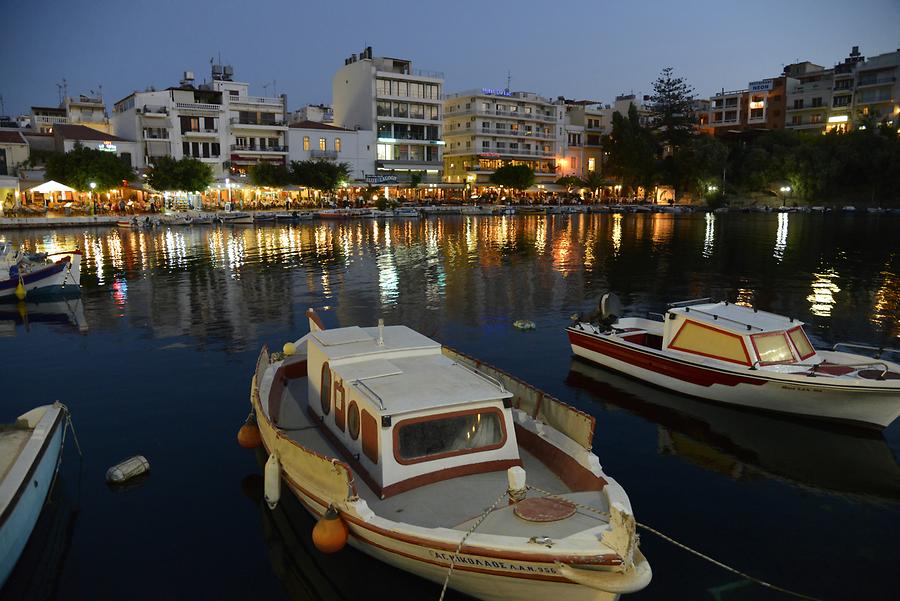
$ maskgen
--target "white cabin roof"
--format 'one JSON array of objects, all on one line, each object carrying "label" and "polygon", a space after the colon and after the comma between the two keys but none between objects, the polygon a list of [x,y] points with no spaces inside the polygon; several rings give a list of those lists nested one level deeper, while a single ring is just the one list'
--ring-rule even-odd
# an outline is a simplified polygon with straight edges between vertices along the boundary
[{"label": "white cabin roof", "polygon": [[[455,362],[441,353],[440,344],[404,326],[390,326],[383,329],[384,345],[378,345],[378,328],[343,328],[314,332],[313,336],[332,363],[331,370],[361,396],[369,398],[387,414],[394,415],[425,410],[450,407],[508,398],[513,394],[494,381]],[[348,362],[340,362],[339,359],[353,359]]]},{"label": "white cabin roof", "polygon": [[[803,322],[783,316],[731,303],[720,302],[688,306],[669,309],[669,312],[702,322],[708,323],[722,329],[726,329],[741,334],[756,334],[764,332],[781,331],[804,325]],[[747,325],[752,326],[748,331]]]}]

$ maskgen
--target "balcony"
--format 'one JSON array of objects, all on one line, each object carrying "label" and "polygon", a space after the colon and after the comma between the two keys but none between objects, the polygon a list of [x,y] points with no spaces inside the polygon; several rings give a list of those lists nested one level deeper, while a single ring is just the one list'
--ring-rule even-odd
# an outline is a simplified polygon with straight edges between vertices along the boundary
[{"label": "balcony", "polygon": [[176,108],[187,111],[210,112],[214,112],[218,113],[222,111],[222,105],[218,104],[198,103],[194,103],[176,102]]},{"label": "balcony", "polygon": [[335,150],[321,150],[317,149],[315,150],[311,150],[310,153],[311,158],[324,159],[334,160],[338,158],[338,152]]},{"label": "balcony", "polygon": [[492,109],[487,110],[483,109],[461,109],[457,111],[445,111],[445,117],[458,116],[485,116],[509,118],[528,121],[556,122],[556,117],[552,115],[533,113],[526,113],[518,111],[507,111]]},{"label": "balcony", "polygon": [[169,140],[168,132],[160,134],[143,134],[142,138],[145,140]]},{"label": "balcony", "polygon": [[69,119],[65,116],[57,116],[35,115],[34,120],[36,124],[54,125],[61,124],[69,124]]},{"label": "balcony", "polygon": [[283,119],[280,117],[271,121],[259,121],[246,119],[242,119],[235,117],[231,117],[229,122],[232,127],[239,128],[266,129],[281,129],[286,130],[287,128]]},{"label": "balcony", "polygon": [[182,136],[193,137],[213,137],[218,136],[218,130],[214,129],[203,128],[198,130],[185,130],[181,132]]},{"label": "balcony", "polygon": [[231,151],[236,152],[259,153],[288,153],[288,146],[267,146],[263,147],[254,145],[240,145],[234,144],[230,146]]},{"label": "balcony", "polygon": [[550,158],[555,156],[554,152],[536,149],[530,150],[502,148],[482,148],[476,152],[468,151],[463,154],[494,155],[500,158],[510,156],[521,157]]},{"label": "balcony", "polygon": [[142,115],[146,117],[164,117],[168,116],[168,108],[163,106],[153,106],[146,105],[137,108],[137,113]]},{"label": "balcony", "polygon": [[856,85],[857,88],[872,86],[876,86],[892,84],[896,82],[896,77],[891,76],[889,77],[861,78],[858,81]]},{"label": "balcony", "polygon": [[477,133],[481,135],[501,136],[530,138],[551,139],[556,138],[550,133],[546,133],[542,132],[504,129],[486,128],[482,128],[479,130],[472,130],[466,133]]},{"label": "balcony", "polygon": [[229,104],[241,104],[260,105],[282,107],[282,99],[277,97],[240,96],[229,96]]}]

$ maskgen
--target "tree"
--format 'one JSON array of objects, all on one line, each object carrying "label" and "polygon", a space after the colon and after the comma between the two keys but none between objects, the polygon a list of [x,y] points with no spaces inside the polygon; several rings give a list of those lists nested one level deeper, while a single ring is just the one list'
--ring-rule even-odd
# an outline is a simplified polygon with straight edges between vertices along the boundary
[{"label": "tree", "polygon": [[569,193],[572,189],[581,185],[582,185],[582,180],[575,176],[563,176],[559,178],[555,181],[555,184],[562,186],[566,188]]},{"label": "tree", "polygon": [[653,93],[650,97],[650,120],[651,126],[663,143],[674,149],[686,143],[688,139],[694,135],[694,129],[695,117],[693,108],[694,98],[694,89],[685,79],[673,76],[673,67],[665,67],[653,85]]},{"label": "tree", "polygon": [[500,167],[491,174],[490,178],[490,182],[497,185],[514,189],[521,192],[532,186],[535,181],[535,177],[533,169],[526,165],[512,165],[508,164]]},{"label": "tree", "polygon": [[57,153],[47,157],[46,172],[48,179],[55,180],[81,191],[91,190],[90,184],[95,183],[98,192],[117,188],[135,176],[131,166],[113,153],[83,147],[79,144],[71,151],[67,153]]},{"label": "tree", "polygon": [[249,174],[252,183],[257,186],[279,188],[288,185],[291,181],[291,175],[286,166],[281,163],[261,162],[250,167]]},{"label": "tree", "polygon": [[340,186],[341,182],[346,181],[349,177],[351,169],[350,165],[346,163],[338,163],[322,160],[315,161],[291,161],[290,171],[291,181],[297,185],[325,192],[332,192]]},{"label": "tree", "polygon": [[583,186],[592,190],[595,197],[598,197],[600,188],[610,183],[609,180],[602,175],[599,170],[588,171],[588,175],[581,181]]},{"label": "tree", "polygon": [[657,170],[657,143],[649,130],[641,126],[637,109],[632,103],[626,116],[616,111],[613,116],[611,133],[604,138],[604,150],[609,154],[605,167],[608,174],[619,179],[625,188],[634,190],[638,187],[643,187],[645,195],[654,182]]},{"label": "tree", "polygon": [[194,158],[185,157],[177,161],[168,155],[156,159],[153,165],[147,172],[147,183],[153,188],[160,191],[200,191],[205,189],[213,182],[213,172],[210,166]]},{"label": "tree", "polygon": [[409,184],[410,188],[415,189],[422,183],[423,177],[423,171],[411,171],[410,174],[410,180]]}]

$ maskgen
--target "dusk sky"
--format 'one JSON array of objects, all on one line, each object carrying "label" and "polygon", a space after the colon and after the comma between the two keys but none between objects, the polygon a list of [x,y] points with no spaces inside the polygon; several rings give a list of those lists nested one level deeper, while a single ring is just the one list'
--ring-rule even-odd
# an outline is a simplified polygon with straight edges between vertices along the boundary
[{"label": "dusk sky", "polygon": [[331,78],[346,57],[371,44],[375,55],[412,59],[414,68],[443,71],[446,92],[483,87],[505,87],[508,69],[512,76],[511,88],[545,95],[610,102],[619,93],[648,93],[661,68],[671,65],[705,97],[722,88],[739,90],[753,80],[779,75],[784,64],[804,59],[830,67],[857,45],[866,57],[900,49],[900,0],[829,1],[819,0],[733,2],[722,0],[616,2],[571,0],[567,2],[454,1],[335,2],[150,0],[143,2],[96,0],[68,3],[39,0],[0,0],[7,20],[0,84],[6,115],[26,113],[31,105],[57,105],[57,83],[67,79],[69,96],[101,88],[108,107],[132,91],[176,85],[184,70],[193,70],[199,82],[209,77],[210,57],[235,67],[235,80],[249,82],[254,95],[286,93],[292,110],[306,103],[331,102]]}]

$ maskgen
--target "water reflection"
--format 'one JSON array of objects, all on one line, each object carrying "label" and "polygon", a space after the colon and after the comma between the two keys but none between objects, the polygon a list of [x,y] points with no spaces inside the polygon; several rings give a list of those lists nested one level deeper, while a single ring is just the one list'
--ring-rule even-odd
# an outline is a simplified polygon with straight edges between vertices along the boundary
[{"label": "water reflection", "polygon": [[886,335],[900,339],[900,278],[895,274],[889,271],[881,271],[882,282],[876,291],[874,297],[874,305],[871,319],[872,323],[887,329]]},{"label": "water reflection", "polygon": [[571,386],[588,391],[597,402],[613,404],[658,424],[658,453],[675,455],[703,469],[719,473],[733,480],[768,479],[786,480],[796,485],[825,492],[875,500],[900,500],[900,466],[881,434],[859,429],[835,426],[735,409],[662,391],[573,358],[566,382]]},{"label": "water reflection", "polygon": [[622,244],[622,216],[619,212],[613,215],[613,222],[611,238],[613,245],[614,254],[618,254]]},{"label": "water reflection", "polygon": [[778,225],[776,233],[776,237],[773,256],[775,258],[780,262],[783,260],[787,244],[788,235],[789,217],[788,213],[782,212],[778,214]]},{"label": "water reflection", "polygon": [[811,303],[810,310],[813,315],[824,317],[830,317],[835,303],[834,294],[841,290],[835,283],[839,276],[835,270],[831,269],[819,273],[815,273],[812,285],[812,293],[806,299]]},{"label": "water reflection", "polygon": [[705,220],[706,227],[702,255],[705,258],[710,258],[713,252],[715,239],[715,215],[712,213],[706,213]]},{"label": "water reflection", "polygon": [[54,299],[50,298],[42,301],[16,302],[6,302],[0,303],[0,337],[16,337],[20,332],[29,333],[33,327],[46,324],[52,324],[61,332],[70,331],[84,333],[88,331],[88,323],[84,313],[84,305],[81,298],[64,298]]}]

